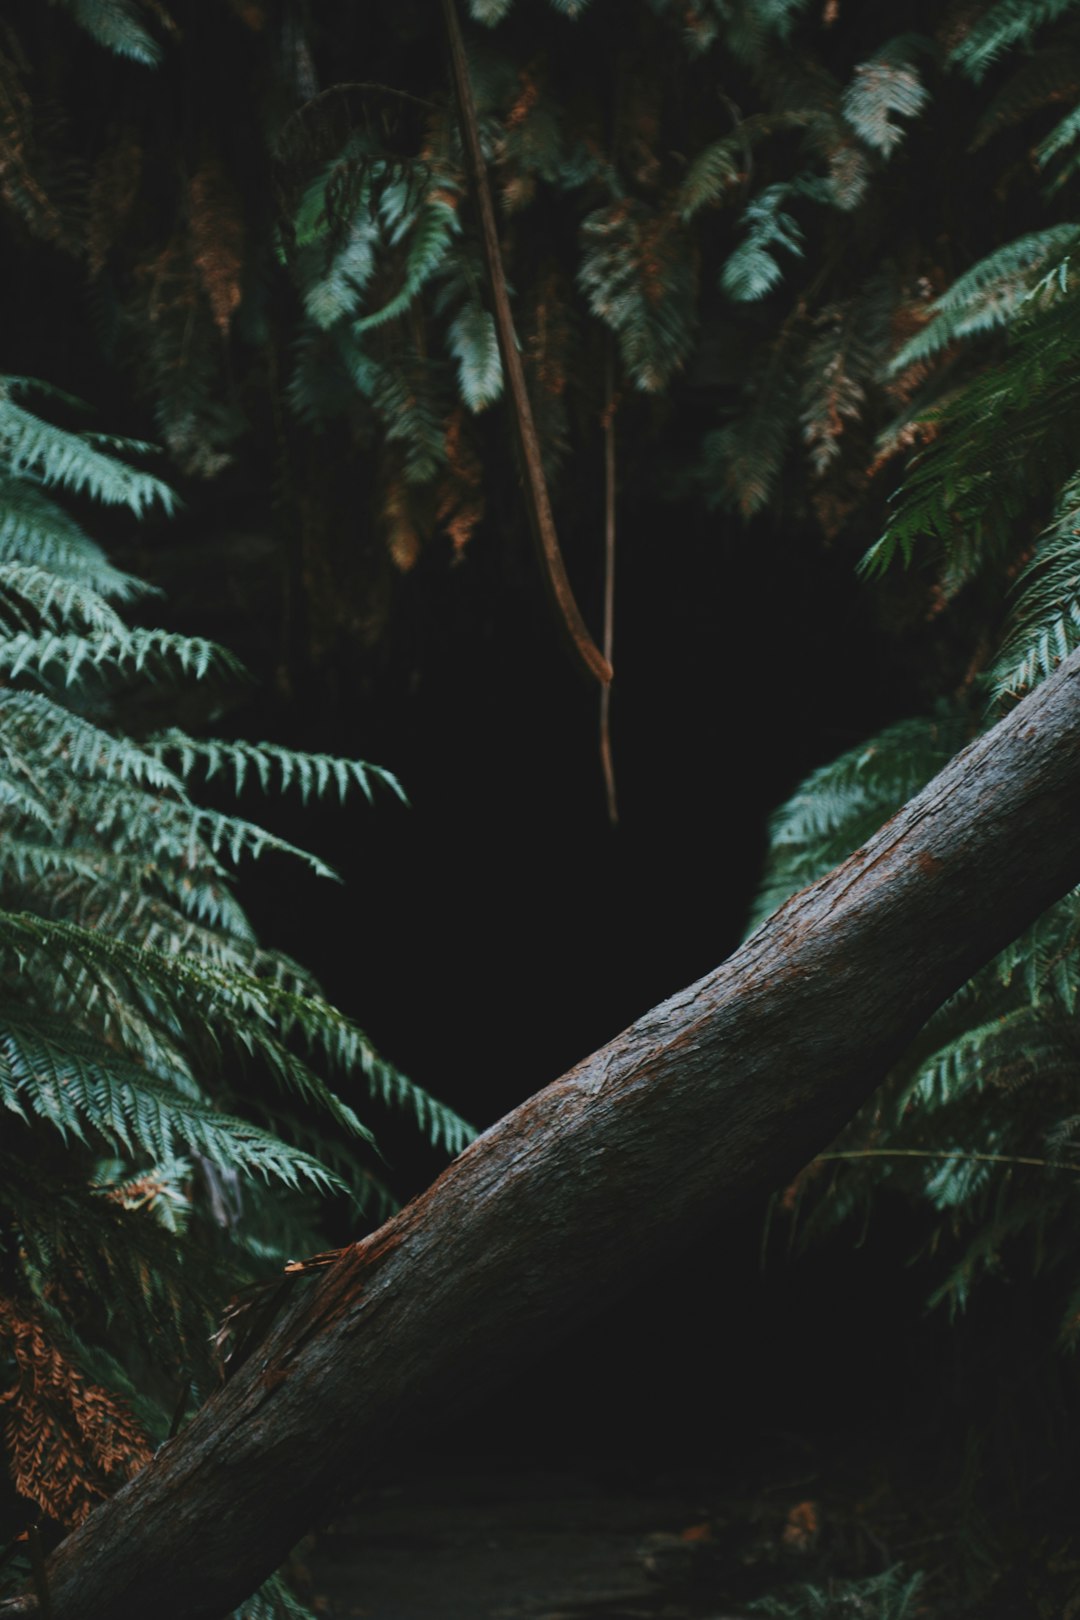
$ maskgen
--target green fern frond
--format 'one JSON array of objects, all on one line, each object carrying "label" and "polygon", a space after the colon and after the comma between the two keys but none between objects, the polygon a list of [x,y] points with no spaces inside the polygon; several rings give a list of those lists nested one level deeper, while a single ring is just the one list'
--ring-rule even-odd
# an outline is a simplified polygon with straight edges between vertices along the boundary
[{"label": "green fern frond", "polygon": [[[1080,86],[1080,53],[1068,42],[1059,40],[1053,46],[1037,51],[1022,63],[1006,84],[993,97],[978,119],[969,150],[979,151],[998,133],[1017,124],[1047,106],[1074,99]],[[1049,158],[1058,150],[1057,138],[1063,126],[1059,123],[1055,130],[1036,148],[1041,162],[1047,161],[1041,155],[1045,147],[1050,144]],[[1067,135],[1062,146],[1070,141]]]},{"label": "green fern frond", "polygon": [[976,82],[982,79],[990,67],[1013,46],[1030,44],[1038,30],[1065,15],[1074,8],[1077,0],[997,0],[986,12],[974,22],[950,53],[949,60]]},{"label": "green fern frond", "polygon": [[304,288],[303,299],[305,312],[319,328],[326,330],[339,321],[355,314],[376,269],[376,250],[381,238],[377,223],[369,213],[359,211],[351,223],[342,243],[335,248],[325,271]]},{"label": "green fern frond", "polygon": [[305,805],[313,793],[319,799],[334,787],[343,803],[351,787],[358,787],[370,804],[374,802],[373,783],[387,787],[403,804],[408,802],[398,779],[386,769],[357,760],[295,751],[275,744],[224,741],[219,739],[195,739],[175,729],[151,738],[146,745],[147,754],[158,760],[178,756],[178,772],[186,781],[198,766],[204,772],[206,780],[231,772],[236,793],[241,793],[251,772],[264,792],[288,790],[295,783]]},{"label": "green fern frond", "polygon": [[991,697],[999,704],[1012,703],[1045,678],[1080,644],[1080,474],[1069,481],[1061,494],[1053,522],[1041,537],[1032,558],[1016,581],[1013,593],[1014,601],[1004,636],[990,674]]},{"label": "green fern frond", "polygon": [[35,478],[45,485],[85,494],[107,505],[123,505],[138,517],[157,504],[168,514],[176,505],[172,491],[162,481],[121,461],[115,452],[145,448],[131,442],[68,432],[38,417],[15,402],[8,382],[0,390],[0,457],[11,475]]},{"label": "green fern frond", "polygon": [[72,633],[31,634],[23,631],[0,641],[0,666],[12,679],[23,674],[60,681],[67,687],[91,670],[141,673],[149,669],[165,673],[178,672],[202,680],[213,670],[236,677],[244,675],[243,666],[235,656],[208,640],[159,630],[127,629],[90,637]]},{"label": "green fern frond", "polygon": [[105,597],[123,602],[152,593],[151,587],[112,566],[99,546],[88,537],[74,519],[32,483],[23,478],[0,474],[0,565],[22,562],[47,569],[60,578],[77,582]]},{"label": "green fern frond", "polygon": [[945,558],[949,575],[942,581],[951,595],[1014,545],[1017,525],[1037,497],[1054,495],[1075,468],[1075,420],[1080,407],[1080,383],[1075,362],[1080,350],[1080,302],[1065,259],[1040,280],[1010,329],[1008,347],[999,362],[973,377],[919,419],[932,430],[929,441],[910,464],[884,536],[865,555],[860,567],[871,575],[884,571],[899,555],[908,563],[916,545],[932,538]]},{"label": "green fern frond", "polygon": [[429,189],[415,213],[405,211],[402,220],[397,223],[392,240],[407,238],[408,245],[402,270],[402,280],[397,292],[378,308],[355,320],[353,330],[357,337],[369,330],[386,324],[406,311],[423,288],[443,265],[451,245],[460,229],[457,211],[457,190],[451,178],[445,175]]},{"label": "green fern frond", "polygon": [[81,796],[81,816],[101,836],[108,836],[113,848],[120,854],[142,850],[157,860],[171,860],[193,871],[203,865],[220,875],[225,869],[212,863],[210,856],[226,855],[234,864],[245,856],[257,859],[267,852],[280,853],[307,865],[315,875],[336,880],[337,873],[317,856],[247,820],[190,803],[128,791],[125,783],[91,782]]},{"label": "green fern frond", "polygon": [[747,179],[751,152],[757,142],[781,131],[805,127],[811,115],[796,109],[771,113],[757,113],[743,119],[732,133],[706,147],[693,159],[675,195],[674,205],[683,223],[689,223],[705,207],[723,202],[730,193]]},{"label": "green fern frond", "polygon": [[231,1620],[318,1620],[314,1611],[296,1597],[280,1575],[275,1575],[262,1585],[257,1591],[232,1613]]},{"label": "green fern frond", "polygon": [[1046,166],[1053,158],[1057,157],[1080,138],[1080,105],[1071,111],[1039,145],[1036,150],[1036,155],[1040,165]]},{"label": "green fern frond", "polygon": [[749,1610],[780,1620],[842,1620],[843,1616],[864,1617],[868,1620],[914,1620],[922,1611],[923,1574],[907,1575],[899,1564],[879,1575],[854,1581],[833,1580],[825,1587],[806,1584],[784,1594],[768,1596],[750,1603]]},{"label": "green fern frond", "polygon": [[582,253],[577,279],[587,298],[591,312],[615,333],[623,365],[637,388],[645,392],[657,392],[682,367],[690,350],[696,323],[694,266],[686,244],[672,217],[655,213],[632,199],[624,198],[588,214],[581,224]]},{"label": "green fern frond", "polygon": [[468,302],[461,308],[447,330],[450,350],[458,364],[458,385],[463,400],[471,411],[479,413],[500,397],[503,386],[503,375],[494,317],[477,302]]},{"label": "green fern frond", "polygon": [[494,27],[507,15],[511,8],[514,0],[468,0],[470,14],[474,20],[488,27]]},{"label": "green fern frond", "polygon": [[101,595],[81,582],[59,578],[52,570],[41,566],[11,561],[0,564],[0,633],[49,627],[66,629],[81,621],[86,630],[115,636],[126,634],[126,628],[121,617]]},{"label": "green fern frond", "polygon": [[114,54],[150,67],[158,66],[162,56],[161,46],[141,21],[142,9],[137,0],[61,0],[64,6],[78,26],[97,42]]},{"label": "green fern frond", "polygon": [[344,1073],[363,1073],[373,1094],[413,1112],[433,1143],[457,1151],[472,1138],[471,1127],[380,1058],[361,1031],[332,1005],[286,990],[270,981],[220,968],[200,957],[174,957],[67,923],[27,914],[0,913],[0,939],[32,977],[39,958],[47,958],[54,972],[78,994],[100,998],[111,1015],[123,1008],[148,1011],[160,1027],[167,1016],[177,1033],[188,1031],[202,1042],[209,1036],[261,1057],[276,1080],[334,1119],[347,1133],[369,1139],[371,1135],[348,1106],[284,1043],[293,1036]]},{"label": "green fern frond", "polygon": [[766,874],[747,928],[751,933],[792,894],[808,885],[847,857],[931,779],[967,740],[967,722],[962,714],[943,708],[935,717],[899,721],[870,743],[861,745],[814,771],[771,819]]},{"label": "green fern frond", "polygon": [[930,322],[895,355],[889,368],[894,375],[936,354],[949,344],[1008,325],[1027,304],[1036,281],[1053,261],[1064,259],[1080,240],[1080,227],[1073,224],[1055,225],[1014,239],[985,257],[958,278],[944,294],[929,306]]},{"label": "green fern frond", "polygon": [[36,751],[36,765],[39,770],[58,763],[64,772],[92,778],[101,777],[133,783],[178,796],[183,795],[182,779],[163,764],[160,752],[152,745],[141,747],[125,736],[98,725],[37,691],[6,689],[0,696],[0,739],[14,735]]},{"label": "green fern frond", "polygon": [[896,120],[910,120],[919,116],[929,99],[929,93],[921,81],[913,59],[916,53],[929,47],[929,42],[917,36],[898,36],[880,48],[871,59],[856,65],[853,78],[844,92],[842,102],[844,116],[863,142],[887,159],[905,137],[904,125]]},{"label": "green fern frond", "polygon": [[28,1123],[32,1117],[45,1120],[66,1138],[69,1132],[87,1143],[94,1134],[127,1154],[145,1154],[154,1162],[166,1162],[185,1151],[199,1154],[223,1168],[280,1182],[297,1190],[304,1181],[323,1193],[348,1191],[337,1175],[317,1160],[244,1121],[219,1112],[106,1048],[76,1035],[65,1023],[40,1018],[31,1024],[0,1015],[0,1102]]},{"label": "green fern frond", "polygon": [[801,258],[803,251],[803,236],[799,224],[784,207],[794,189],[785,182],[769,187],[746,205],[741,222],[745,232],[743,240],[729,256],[721,273],[721,288],[735,302],[752,302],[764,297],[778,285],[783,277],[783,271],[774,253],[781,249]]},{"label": "green fern frond", "polygon": [[802,335],[793,327],[763,348],[751,365],[743,393],[743,402],[732,422],[707,434],[702,444],[698,474],[707,504],[736,510],[747,520],[766,507],[777,487],[798,421],[799,403],[798,384]]},{"label": "green fern frond", "polygon": [[842,441],[850,426],[864,418],[870,398],[880,378],[889,344],[895,289],[891,275],[877,276],[850,300],[826,306],[815,316],[803,363],[800,404],[802,435],[814,474],[820,478],[841,454]]}]

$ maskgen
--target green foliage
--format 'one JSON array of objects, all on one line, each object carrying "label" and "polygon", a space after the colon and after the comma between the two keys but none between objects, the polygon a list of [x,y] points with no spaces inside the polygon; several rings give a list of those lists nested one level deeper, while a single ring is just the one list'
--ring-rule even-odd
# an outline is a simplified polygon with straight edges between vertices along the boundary
[{"label": "green foliage", "polygon": [[1062,490],[1053,522],[1040,538],[1031,559],[1015,584],[1013,607],[990,676],[991,695],[1000,703],[1014,701],[1048,675],[1080,644],[1080,478],[1072,477]]},{"label": "green foliage", "polygon": [[[0,905],[0,1108],[8,1122],[0,1138],[0,1358],[15,1370],[35,1364],[41,1373],[8,1410],[14,1488],[63,1523],[80,1519],[123,1468],[145,1461],[146,1442],[130,1409],[158,1440],[186,1380],[206,1392],[216,1376],[207,1349],[209,1331],[234,1288],[321,1244],[313,1218],[318,1199],[333,1193],[370,1218],[385,1214],[389,1199],[365,1158],[373,1137],[347,1095],[407,1110],[427,1140],[456,1153],[470,1138],[463,1121],[397,1072],[294,962],[260,946],[232,890],[232,868],[242,856],[302,858],[319,875],[332,875],[324,863],[254,823],[199,805],[191,790],[199,779],[312,798],[403,794],[392,774],[363,762],[263,745],[193,737],[175,727],[142,737],[124,724],[140,694],[175,680],[194,682],[235,676],[237,663],[209,642],[126,625],[114,605],[136,593],[48,493],[64,488],[123,505],[138,518],[152,499],[168,508],[168,491],[123,462],[101,437],[66,433],[12,405],[10,384],[0,395],[9,470],[0,492],[0,531],[8,541],[0,572]],[[301,1614],[279,1584],[264,1590],[251,1614]],[[81,1452],[64,1439],[74,1410],[84,1411]]]},{"label": "green foliage", "polygon": [[786,1595],[769,1596],[750,1605],[752,1611],[770,1616],[775,1620],[914,1620],[922,1611],[920,1596],[923,1580],[922,1574],[906,1575],[898,1564],[880,1575],[857,1581],[831,1580],[825,1587],[808,1583]]},{"label": "green foliage", "polygon": [[1075,6],[1075,0],[997,0],[972,24],[951,52],[951,61],[974,80],[980,80],[992,65],[1013,47],[1030,45],[1039,30],[1069,13]]},{"label": "green foliage", "polygon": [[720,284],[728,296],[737,302],[749,302],[763,297],[774,289],[782,279],[783,271],[775,253],[781,249],[801,257],[803,251],[802,233],[796,219],[783,208],[793,191],[790,186],[782,184],[768,188],[747,206],[742,217],[745,238],[725,262]]},{"label": "green foliage", "polygon": [[99,44],[114,53],[149,67],[155,67],[161,59],[161,47],[145,26],[142,19],[151,8],[143,6],[139,0],[61,0],[77,24]]},{"label": "green foliage", "polygon": [[869,743],[859,746],[813,772],[770,821],[768,871],[752,912],[750,927],[755,929],[792,894],[804,888],[852,854],[941,768],[969,740],[963,715],[943,708],[934,718],[900,721]]},{"label": "green foliage", "polygon": [[843,97],[844,116],[865,143],[887,159],[904,138],[904,125],[895,120],[917,118],[923,110],[928,98],[928,92],[920,79],[912,57],[930,43],[913,35],[890,40],[869,60],[857,65],[854,76]]},{"label": "green foliage", "polygon": [[625,370],[637,388],[649,393],[662,390],[685,361],[694,332],[693,263],[677,226],[667,215],[658,215],[625,197],[588,215],[581,225],[583,249],[578,280],[587,297],[590,310],[615,333]]}]

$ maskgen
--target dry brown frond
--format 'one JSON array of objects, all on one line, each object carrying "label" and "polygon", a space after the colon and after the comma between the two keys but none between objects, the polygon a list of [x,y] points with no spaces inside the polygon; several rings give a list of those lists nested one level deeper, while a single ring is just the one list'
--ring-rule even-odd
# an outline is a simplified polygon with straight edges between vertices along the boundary
[{"label": "dry brown frond", "polygon": [[461,556],[485,513],[482,464],[469,439],[465,408],[458,406],[447,421],[445,438],[446,470],[440,483],[436,511],[437,520],[452,541],[456,558]]},{"label": "dry brown frond", "polygon": [[32,100],[25,82],[26,70],[13,56],[0,51],[0,197],[25,223],[37,237],[64,244],[67,234],[60,208],[48,194],[39,176]]},{"label": "dry brown frond", "polygon": [[223,335],[227,334],[232,317],[241,300],[243,264],[243,222],[233,188],[220,165],[212,160],[203,164],[191,178],[188,187],[189,215],[192,255],[202,288],[209,302],[215,324]]},{"label": "dry brown frond", "polygon": [[94,167],[89,193],[86,251],[91,276],[98,276],[104,267],[110,250],[131,213],[137,194],[141,177],[143,153],[135,132],[130,129],[102,152]]},{"label": "dry brown frond", "polygon": [[408,572],[414,567],[420,552],[420,538],[411,508],[409,485],[403,479],[395,477],[387,483],[382,504],[382,515],[388,548],[392,561],[401,572]]},{"label": "dry brown frond", "polygon": [[0,1296],[0,1332],[15,1363],[16,1382],[0,1395],[0,1405],[9,1408],[3,1430],[14,1489],[64,1526],[78,1525],[123,1480],[131,1477],[149,1462],[153,1450],[124,1403],[88,1379],[50,1337],[33,1309]]}]

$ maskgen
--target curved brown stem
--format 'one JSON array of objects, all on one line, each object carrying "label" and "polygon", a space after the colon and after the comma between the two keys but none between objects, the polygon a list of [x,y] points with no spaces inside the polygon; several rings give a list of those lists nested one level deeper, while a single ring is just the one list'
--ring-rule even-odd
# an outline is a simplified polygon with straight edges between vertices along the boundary
[{"label": "curved brown stem", "polygon": [[441,0],[450,51],[451,71],[459,113],[467,173],[475,199],[480,222],[482,246],[501,360],[506,378],[525,485],[531,530],[549,589],[574,654],[583,668],[605,685],[612,677],[611,665],[594,643],[578,608],[564,567],[542,463],[541,451],[530,404],[503,271],[493,203],[484,160],[462,36],[454,0]]}]

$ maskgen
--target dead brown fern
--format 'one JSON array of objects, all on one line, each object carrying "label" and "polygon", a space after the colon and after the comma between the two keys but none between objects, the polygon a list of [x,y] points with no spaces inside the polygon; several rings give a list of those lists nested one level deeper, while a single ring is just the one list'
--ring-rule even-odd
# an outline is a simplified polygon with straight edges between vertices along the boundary
[{"label": "dead brown fern", "polygon": [[187,184],[192,258],[218,330],[224,335],[228,333],[232,317],[241,301],[244,258],[244,229],[237,199],[220,165],[213,160],[202,164]]},{"label": "dead brown fern", "polygon": [[8,1409],[3,1431],[14,1490],[67,1528],[82,1523],[98,1502],[147,1464],[153,1454],[149,1443],[123,1402],[89,1379],[48,1335],[40,1318],[31,1308],[0,1296],[0,1337],[6,1344],[15,1368],[15,1383],[0,1395],[0,1404]]}]

